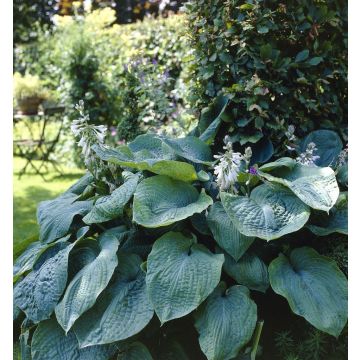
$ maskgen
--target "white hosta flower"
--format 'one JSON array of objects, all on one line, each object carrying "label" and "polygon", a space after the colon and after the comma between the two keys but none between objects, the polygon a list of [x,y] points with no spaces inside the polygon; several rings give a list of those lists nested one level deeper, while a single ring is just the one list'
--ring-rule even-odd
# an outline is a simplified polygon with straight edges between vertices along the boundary
[{"label": "white hosta flower", "polygon": [[306,151],[302,153],[296,158],[296,162],[297,162],[304,165],[311,166],[315,165],[315,161],[321,157],[313,154],[318,150],[315,143],[311,142],[307,145]]},{"label": "white hosta flower", "polygon": [[238,152],[234,152],[232,148],[232,144],[229,140],[228,135],[224,140],[225,143],[224,150],[226,150],[224,154],[220,155],[214,155],[214,158],[219,159],[218,164],[214,166],[214,173],[216,176],[216,181],[218,185],[220,191],[229,191],[236,194],[237,190],[234,185],[237,181],[238,175],[240,171],[240,167],[241,161],[245,161],[248,164],[252,155],[251,148],[247,148],[244,155]]},{"label": "white hosta flower", "polygon": [[71,130],[76,137],[81,139],[78,142],[78,146],[82,148],[82,155],[84,156],[84,160],[85,164],[89,167],[94,161],[94,155],[91,149],[92,145],[97,144],[103,145],[104,143],[107,130],[107,127],[103,125],[95,125],[89,124],[89,115],[84,113],[84,103],[81,99],[79,102],[74,108],[80,112],[80,118],[73,121],[71,125]]}]

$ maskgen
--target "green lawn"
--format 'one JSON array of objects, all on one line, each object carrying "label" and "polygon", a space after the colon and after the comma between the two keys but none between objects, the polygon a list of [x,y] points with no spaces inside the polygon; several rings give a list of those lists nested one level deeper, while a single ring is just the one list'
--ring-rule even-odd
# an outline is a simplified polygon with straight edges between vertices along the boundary
[{"label": "green lawn", "polygon": [[40,201],[54,198],[65,190],[75,182],[84,172],[84,170],[72,169],[67,169],[63,168],[65,174],[62,176],[52,170],[50,165],[50,171],[44,175],[47,181],[44,181],[40,175],[35,175],[34,171],[31,169],[18,180],[18,174],[26,161],[15,156],[13,164],[14,169],[13,182],[13,198],[14,202],[13,215],[13,232],[14,258],[27,246],[30,241],[37,239],[38,229],[36,218],[36,211],[37,205]]}]

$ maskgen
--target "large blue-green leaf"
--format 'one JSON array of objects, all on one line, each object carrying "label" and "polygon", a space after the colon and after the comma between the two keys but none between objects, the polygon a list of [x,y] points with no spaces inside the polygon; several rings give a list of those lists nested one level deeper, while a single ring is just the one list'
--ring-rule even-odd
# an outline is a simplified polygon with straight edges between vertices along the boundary
[{"label": "large blue-green leaf", "polygon": [[140,174],[133,174],[129,172],[123,172],[123,176],[125,177],[125,183],[118,188],[113,191],[110,195],[104,196],[97,200],[94,206],[91,210],[82,220],[87,224],[100,223],[108,221],[123,215],[123,211],[125,206],[129,201],[134,193],[137,185],[140,178]]},{"label": "large blue-green leaf", "polygon": [[79,341],[80,347],[85,347],[93,345],[106,344],[121,340],[124,340],[140,332],[150,321],[153,316],[153,309],[150,303],[146,292],[145,275],[140,268],[142,261],[140,257],[134,254],[119,253],[119,264],[109,285],[99,297],[95,305],[89,310],[75,323],[73,328]]},{"label": "large blue-green leaf", "polygon": [[308,206],[306,205],[288,189],[280,185],[263,184],[257,187],[251,192],[250,197],[233,195],[226,193],[220,193],[222,204],[226,212],[237,229],[244,235],[257,237],[269,241],[280,237],[286,234],[294,232],[302,228],[308,220],[310,213]]},{"label": "large blue-green leaf", "polygon": [[[13,280],[14,282],[18,280],[20,276],[31,270],[38,259],[44,251],[53,246],[57,243],[47,244],[41,243],[40,241],[36,241],[28,246],[28,247],[16,260],[13,267],[13,276],[14,276]],[[70,234],[62,239],[59,239],[58,242],[65,241],[69,240]]]},{"label": "large blue-green leaf", "polygon": [[88,172],[83,176],[64,193],[67,194],[69,193],[72,194],[80,195],[84,192],[88,185],[89,185],[94,181],[94,177]]},{"label": "large blue-green leaf", "polygon": [[338,187],[334,171],[330,167],[323,168],[298,164],[290,170],[284,172],[279,176],[266,173],[260,168],[259,174],[268,181],[281,184],[287,187],[292,191],[306,204],[315,209],[320,210],[329,211],[336,202],[339,195],[339,187]]},{"label": "large blue-green leaf", "polygon": [[234,259],[225,253],[224,271],[238,283],[238,284],[243,285],[253,290],[260,291],[265,293],[269,285],[269,281],[268,270],[266,264],[257,256],[253,253],[247,252],[237,261],[234,261]]},{"label": "large blue-green leaf", "polygon": [[253,242],[255,237],[248,237],[240,233],[231,220],[222,206],[221,202],[215,202],[210,208],[207,218],[207,221],[211,231],[216,241],[219,245],[223,249],[237,261],[246,251]]},{"label": "large blue-green leaf", "polygon": [[226,284],[222,281],[210,296],[201,306],[195,314],[195,326],[200,335],[199,340],[200,346],[208,360],[227,360],[232,359],[239,353],[240,349],[250,341],[257,321],[257,305],[251,300],[249,291],[246,287],[237,285],[226,289]]},{"label": "large blue-green leaf", "polygon": [[266,137],[264,137],[256,143],[255,144],[251,146],[252,152],[251,162],[250,165],[257,163],[263,163],[269,160],[272,156],[274,152],[274,148],[272,143],[270,139]]},{"label": "large blue-green leaf", "polygon": [[337,173],[337,179],[340,184],[346,186],[347,188],[348,184],[348,163],[343,164],[345,165],[340,166]]},{"label": "large blue-green leaf", "polygon": [[296,165],[297,164],[295,160],[291,158],[287,157],[282,157],[284,158],[277,159],[276,161],[265,164],[260,167],[260,170],[263,172],[270,172],[274,170],[285,169],[293,169]]},{"label": "large blue-green leaf", "polygon": [[32,360],[109,360],[116,352],[117,348],[115,344],[89,347],[80,350],[75,334],[71,331],[66,335],[54,318],[40,323],[36,329],[32,338],[31,349]]},{"label": "large blue-green leaf", "polygon": [[199,121],[198,128],[200,134],[199,138],[207,144],[211,144],[213,142],[221,124],[221,117],[225,111],[228,104],[229,100],[226,96],[220,95],[222,96],[217,97],[213,103],[208,107],[203,109],[201,116]]},{"label": "large blue-green leaf", "polygon": [[123,349],[120,350],[120,352],[117,357],[117,360],[153,360],[153,358],[151,354],[146,346],[140,342],[133,342],[128,346]]},{"label": "large blue-green leaf", "polygon": [[270,283],[274,291],[287,299],[291,309],[294,313],[303,317],[311,324],[318,329],[334,336],[339,336],[347,321],[347,280],[344,274],[340,271],[335,262],[324,256],[319,255],[314,249],[307,247],[303,247],[292,250],[289,259],[282,254],[270,263],[269,269]]},{"label": "large blue-green leaf", "polygon": [[58,322],[67,333],[76,320],[86,311],[93,306],[98,297],[108,284],[118,263],[117,254],[116,254],[119,244],[118,239],[111,233],[104,232],[98,240],[100,250],[97,257],[80,270],[71,281],[66,290],[63,299],[56,307],[55,311]]},{"label": "large blue-green leaf", "polygon": [[220,279],[221,273],[221,268],[225,257],[221,254],[216,255],[211,253],[207,248],[182,235],[181,233],[169,232],[164,235],[155,242],[152,250],[148,257],[147,264],[147,268],[146,281],[148,293],[157,315],[162,323],[185,316],[195,309],[201,304],[217,285]]},{"label": "large blue-green leaf", "polygon": [[209,146],[204,142],[197,137],[191,136],[185,136],[187,137],[174,139],[169,138],[161,137],[162,141],[167,145],[179,156],[183,158],[191,161],[195,163],[206,164],[211,164],[214,159],[213,158],[211,150]]},{"label": "large blue-green leaf", "polygon": [[124,167],[134,168],[142,171],[146,170],[161,175],[166,175],[172,178],[185,181],[192,181],[197,180],[197,175],[194,166],[188,163],[178,160],[174,151],[159,138],[150,134],[138,136],[132,143],[127,146],[121,146],[115,149],[106,148],[103,146],[94,145],[93,148],[96,153],[101,159],[118,165]]},{"label": "large blue-green leaf", "polygon": [[134,195],[133,208],[133,221],[145,227],[154,228],[169,225],[189,217],[195,213],[200,213],[213,203],[212,198],[203,191],[199,194],[197,190],[191,185],[182,181],[172,179],[166,176],[157,175],[143,180],[138,186]]},{"label": "large blue-green leaf", "polygon": [[329,130],[316,130],[308,134],[304,139],[301,144],[300,149],[303,153],[306,149],[308,144],[312,142],[316,144],[317,151],[313,154],[319,156],[319,159],[315,160],[315,164],[319,166],[326,166],[335,165],[336,160],[342,149],[343,145],[341,140],[339,136],[336,132]]},{"label": "large blue-green leaf", "polygon": [[22,281],[18,282],[14,289],[14,302],[27,316],[27,318],[36,323],[49,318],[60,298],[66,286],[68,274],[68,260],[69,254],[74,245],[66,242],[60,242],[49,249],[42,254],[37,261],[32,272],[27,275]]},{"label": "large blue-green leaf", "polygon": [[92,209],[92,201],[75,201],[78,195],[71,193],[67,193],[53,200],[44,201],[39,204],[37,212],[37,217],[40,228],[40,242],[49,243],[67,234],[75,216],[79,215],[84,216]]},{"label": "large blue-green leaf", "polygon": [[334,207],[330,210],[329,214],[319,213],[320,214],[315,214],[311,222],[312,223],[306,226],[315,234],[319,236],[325,236],[335,232],[343,234],[348,234],[348,197],[347,193],[341,193]]}]

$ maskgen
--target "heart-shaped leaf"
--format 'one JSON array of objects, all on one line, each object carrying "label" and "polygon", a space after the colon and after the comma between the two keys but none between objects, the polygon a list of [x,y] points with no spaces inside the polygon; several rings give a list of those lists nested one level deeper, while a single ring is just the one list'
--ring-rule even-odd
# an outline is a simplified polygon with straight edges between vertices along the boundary
[{"label": "heart-shaped leaf", "polygon": [[153,316],[153,309],[150,303],[146,292],[145,277],[144,273],[140,268],[142,261],[140,257],[134,254],[120,253],[118,262],[119,264],[110,283],[97,300],[96,304],[82,316],[78,319],[73,328],[79,341],[80,347],[85,347],[95,345],[106,344],[126,339],[140,332],[150,321]]},{"label": "heart-shaped leaf", "polygon": [[234,261],[234,259],[225,253],[224,271],[238,283],[238,284],[243,285],[253,290],[260,291],[265,293],[269,285],[269,281],[268,270],[266,264],[257,256],[251,252],[247,252],[237,261]]},{"label": "heart-shaped leaf", "polygon": [[76,201],[77,195],[72,193],[66,193],[56,199],[40,202],[37,212],[37,217],[40,228],[40,234],[39,238],[41,242],[48,243],[64,236],[68,233],[70,227],[75,216],[79,215],[82,216],[86,215],[92,208],[92,201]]},{"label": "heart-shaped leaf", "polygon": [[98,238],[98,245],[100,249],[98,255],[93,261],[89,263],[80,270],[71,281],[67,288],[63,298],[56,307],[55,311],[58,322],[67,333],[76,320],[86,311],[93,306],[100,293],[105,289],[110,280],[118,261],[116,253],[119,245],[118,239],[110,233],[105,232]]},{"label": "heart-shaped leaf", "polygon": [[335,262],[324,256],[319,255],[314,249],[307,247],[294,249],[291,253],[289,259],[282,254],[270,263],[269,269],[270,283],[274,291],[287,299],[291,309],[294,313],[303,317],[311,324],[318,329],[334,336],[339,336],[347,321],[347,280],[344,274],[340,271]]},{"label": "heart-shaped leaf", "polygon": [[36,329],[32,338],[31,349],[32,360],[80,360],[108,360],[116,353],[117,349],[116,344],[88,347],[84,349],[80,349],[75,335],[71,330],[66,336],[62,329],[54,319],[52,319],[40,323]]},{"label": "heart-shaped leaf", "polygon": [[191,161],[195,163],[206,164],[211,164],[213,160],[212,153],[209,146],[204,142],[197,137],[193,136],[185,136],[187,137],[174,139],[163,137],[160,139],[167,145],[179,156],[183,158]]},{"label": "heart-shaped leaf", "polygon": [[254,331],[257,319],[257,305],[251,300],[249,290],[243,286],[233,286],[227,289],[225,283],[221,282],[210,296],[201,306],[195,314],[195,326],[200,335],[199,340],[201,349],[209,360],[226,360],[233,359],[239,352],[241,348],[249,342]]},{"label": "heart-shaped leaf", "polygon": [[230,255],[236,260],[240,259],[240,258],[254,241],[254,237],[248,237],[240,233],[231,220],[222,206],[221,202],[215,202],[210,208],[207,218],[207,222],[214,237],[219,246],[225,250]]},{"label": "heart-shaped leaf", "polygon": [[195,213],[200,213],[213,203],[212,198],[203,191],[199,194],[195,188],[191,185],[182,181],[172,179],[168,177],[159,175],[148,178],[142,181],[138,186],[134,195],[133,208],[133,221],[148,228],[152,228],[169,225],[189,217]]},{"label": "heart-shaped leaf", "polygon": [[308,206],[306,205],[289,190],[283,186],[264,184],[255,188],[251,193],[250,197],[233,195],[226,193],[221,193],[221,199],[223,207],[230,218],[232,222],[241,233],[247,236],[259,237],[268,241],[278,238],[286,234],[294,232],[302,228],[308,220],[310,213]]},{"label": "heart-shaped leaf", "polygon": [[14,289],[14,302],[27,316],[27,318],[36,323],[49,318],[58,302],[66,286],[68,275],[68,260],[69,254],[74,245],[67,242],[62,241],[48,249],[41,255],[35,264],[32,272],[27,275],[22,281],[18,282]]},{"label": "heart-shaped leaf", "polygon": [[341,151],[343,147],[342,141],[337,133],[333,131],[329,130],[316,130],[307,135],[301,144],[300,149],[303,153],[305,151],[309,143],[315,143],[317,151],[313,154],[320,157],[316,160],[315,159],[315,164],[319,166],[326,166],[335,165],[337,158]]},{"label": "heart-shaped leaf", "polygon": [[330,210],[329,214],[322,213],[316,214],[311,218],[311,224],[306,226],[315,234],[319,236],[325,236],[335,232],[348,235],[348,197],[347,193],[341,193],[334,207]]},{"label": "heart-shaped leaf", "polygon": [[54,242],[55,243],[47,244],[41,243],[39,240],[29,245],[28,247],[16,260],[13,267],[13,281],[15,282],[24,274],[33,268],[34,265],[41,255],[48,249],[53,246],[54,246],[60,242],[66,241],[71,237],[68,234],[67,236]]},{"label": "heart-shaped leaf", "polygon": [[128,172],[124,172],[123,175],[126,179],[125,183],[118,188],[113,191],[110,195],[104,196],[97,200],[94,206],[91,210],[82,220],[87,224],[100,223],[108,221],[114,219],[123,215],[123,211],[126,204],[127,204],[134,193],[140,177],[140,174],[133,174]]},{"label": "heart-shaped leaf", "polygon": [[212,291],[220,281],[221,269],[224,259],[222,254],[217,255],[213,254],[204,246],[194,243],[194,240],[187,238],[180,233],[170,232],[164,235],[155,242],[152,250],[148,257],[147,264],[147,268],[146,281],[148,293],[157,315],[162,323],[185,316],[198,307]]},{"label": "heart-shaped leaf", "polygon": [[146,170],[161,175],[166,175],[172,178],[189,182],[197,180],[197,174],[193,165],[182,161],[178,161],[175,153],[170,147],[163,143],[161,139],[151,134],[139,136],[131,143],[127,146],[121,146],[114,149],[106,148],[103,146],[94,145],[93,148],[96,153],[101,159],[118,165],[124,167],[134,168],[142,171]]},{"label": "heart-shaped leaf", "polygon": [[334,171],[330,167],[323,168],[298,164],[297,164],[290,170],[282,170],[281,176],[273,175],[263,172],[261,167],[258,173],[267,180],[276,183],[282,184],[292,190],[304,203],[317,210],[329,211],[336,202],[339,195],[339,187],[338,187]]}]

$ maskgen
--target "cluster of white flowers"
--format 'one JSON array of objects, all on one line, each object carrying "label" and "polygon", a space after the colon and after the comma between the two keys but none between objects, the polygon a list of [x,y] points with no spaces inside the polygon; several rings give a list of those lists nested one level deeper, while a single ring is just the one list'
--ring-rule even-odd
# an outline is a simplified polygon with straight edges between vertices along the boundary
[{"label": "cluster of white flowers", "polygon": [[94,161],[94,156],[93,152],[91,148],[93,144],[98,144],[102,145],[104,142],[107,130],[107,126],[101,125],[96,126],[89,123],[89,115],[84,113],[84,101],[80,100],[78,104],[74,108],[80,112],[80,118],[73,121],[71,125],[71,129],[76,138],[81,138],[78,142],[78,146],[82,148],[82,154],[84,158],[85,165],[90,169]]},{"label": "cluster of white flowers", "polygon": [[301,164],[310,166],[314,165],[315,161],[321,157],[313,154],[318,150],[315,143],[311,142],[307,145],[306,151],[302,153],[296,158],[296,162],[297,162]]},{"label": "cluster of white flowers", "polygon": [[214,173],[216,176],[216,181],[221,192],[222,191],[228,191],[235,194],[238,192],[234,185],[237,181],[237,178],[240,171],[240,167],[241,161],[245,161],[247,166],[249,165],[252,154],[251,147],[246,148],[244,155],[240,153],[233,151],[232,144],[228,136],[226,136],[224,140],[225,145],[222,149],[226,150],[224,154],[218,155],[214,155],[214,159],[218,159],[218,163],[214,167]]},{"label": "cluster of white flowers", "polygon": [[342,150],[339,155],[337,161],[336,167],[338,168],[342,166],[347,162],[348,156],[348,145],[346,145],[345,149]]},{"label": "cluster of white flowers", "polygon": [[295,135],[295,126],[293,125],[289,125],[287,131],[285,132],[285,136],[286,136],[288,140],[288,144],[285,144],[285,146],[289,151],[293,151],[296,150],[296,144],[297,138]]}]

